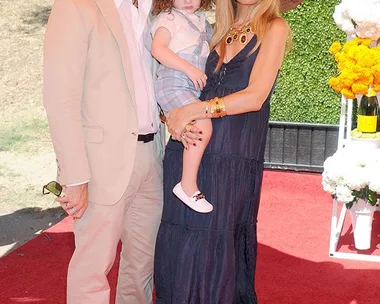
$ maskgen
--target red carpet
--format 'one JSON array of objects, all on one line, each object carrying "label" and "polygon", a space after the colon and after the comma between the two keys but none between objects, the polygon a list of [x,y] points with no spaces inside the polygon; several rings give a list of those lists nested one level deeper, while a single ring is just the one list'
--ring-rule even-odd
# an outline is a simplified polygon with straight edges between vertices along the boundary
[{"label": "red carpet", "polygon": [[[267,171],[264,176],[264,181],[259,218],[259,252],[256,276],[256,286],[260,304],[380,304],[380,263],[345,260],[330,258],[328,254],[329,233],[332,202],[329,196],[320,189],[321,176],[317,174]],[[71,229],[71,221],[67,218],[41,235],[0,260],[0,304],[17,303],[38,303],[65,304],[66,268],[74,247]],[[348,216],[339,246],[341,251],[354,251],[351,227]],[[375,216],[372,247],[370,251],[373,255],[380,255],[380,250],[375,248],[380,241],[380,217],[378,211]],[[109,276],[114,291],[117,268],[116,263]]]}]

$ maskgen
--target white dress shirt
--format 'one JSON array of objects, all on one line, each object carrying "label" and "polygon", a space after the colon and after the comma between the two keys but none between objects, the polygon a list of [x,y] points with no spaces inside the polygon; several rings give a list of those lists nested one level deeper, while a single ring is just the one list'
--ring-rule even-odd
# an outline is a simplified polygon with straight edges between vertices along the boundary
[{"label": "white dress shirt", "polygon": [[131,60],[135,89],[139,134],[157,133],[159,126],[159,118],[157,106],[155,99],[152,74],[152,66],[153,60],[150,52],[152,39],[150,33],[150,12],[152,4],[152,0],[140,0],[138,9],[133,5],[131,0],[114,0],[120,17],[129,49],[129,53]]}]

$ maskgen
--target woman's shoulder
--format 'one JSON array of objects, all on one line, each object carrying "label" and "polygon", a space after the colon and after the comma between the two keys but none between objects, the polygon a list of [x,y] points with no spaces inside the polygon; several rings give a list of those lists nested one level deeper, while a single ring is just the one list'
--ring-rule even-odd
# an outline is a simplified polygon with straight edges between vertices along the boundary
[{"label": "woman's shoulder", "polygon": [[291,39],[291,32],[290,28],[288,24],[284,19],[280,17],[276,17],[270,22],[269,27],[267,31],[262,39],[260,49],[266,48],[278,50],[281,50],[288,45],[289,39]]},{"label": "woman's shoulder", "polygon": [[277,35],[288,35],[290,29],[288,24],[284,19],[280,17],[277,17],[273,19],[270,24],[268,33],[273,33]]}]

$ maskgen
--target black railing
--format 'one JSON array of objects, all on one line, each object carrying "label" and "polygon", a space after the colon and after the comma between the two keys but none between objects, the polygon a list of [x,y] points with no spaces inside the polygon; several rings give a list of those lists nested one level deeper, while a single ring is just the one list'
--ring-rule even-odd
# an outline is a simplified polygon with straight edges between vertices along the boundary
[{"label": "black railing", "polygon": [[327,157],[331,156],[337,149],[339,125],[300,123],[278,122],[271,122],[269,124],[265,154],[265,167],[272,169],[295,170],[300,171],[323,172],[323,163]]}]

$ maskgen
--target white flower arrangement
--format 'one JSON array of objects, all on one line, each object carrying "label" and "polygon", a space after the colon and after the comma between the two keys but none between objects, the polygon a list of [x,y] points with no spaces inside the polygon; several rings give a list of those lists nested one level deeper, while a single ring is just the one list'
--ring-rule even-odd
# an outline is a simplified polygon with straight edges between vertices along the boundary
[{"label": "white flower arrangement", "polygon": [[351,147],[347,147],[339,150],[332,156],[327,158],[324,164],[324,170],[322,176],[322,185],[324,190],[331,194],[333,198],[340,202],[345,203],[348,209],[361,198],[373,206],[376,205],[377,197],[380,193],[380,149],[359,149]]},{"label": "white flower arrangement", "polygon": [[355,35],[362,38],[369,38],[373,40],[379,39],[380,35],[380,0],[343,0],[340,4],[335,7],[335,11],[333,15],[334,20],[338,27],[348,35],[353,36]]}]

